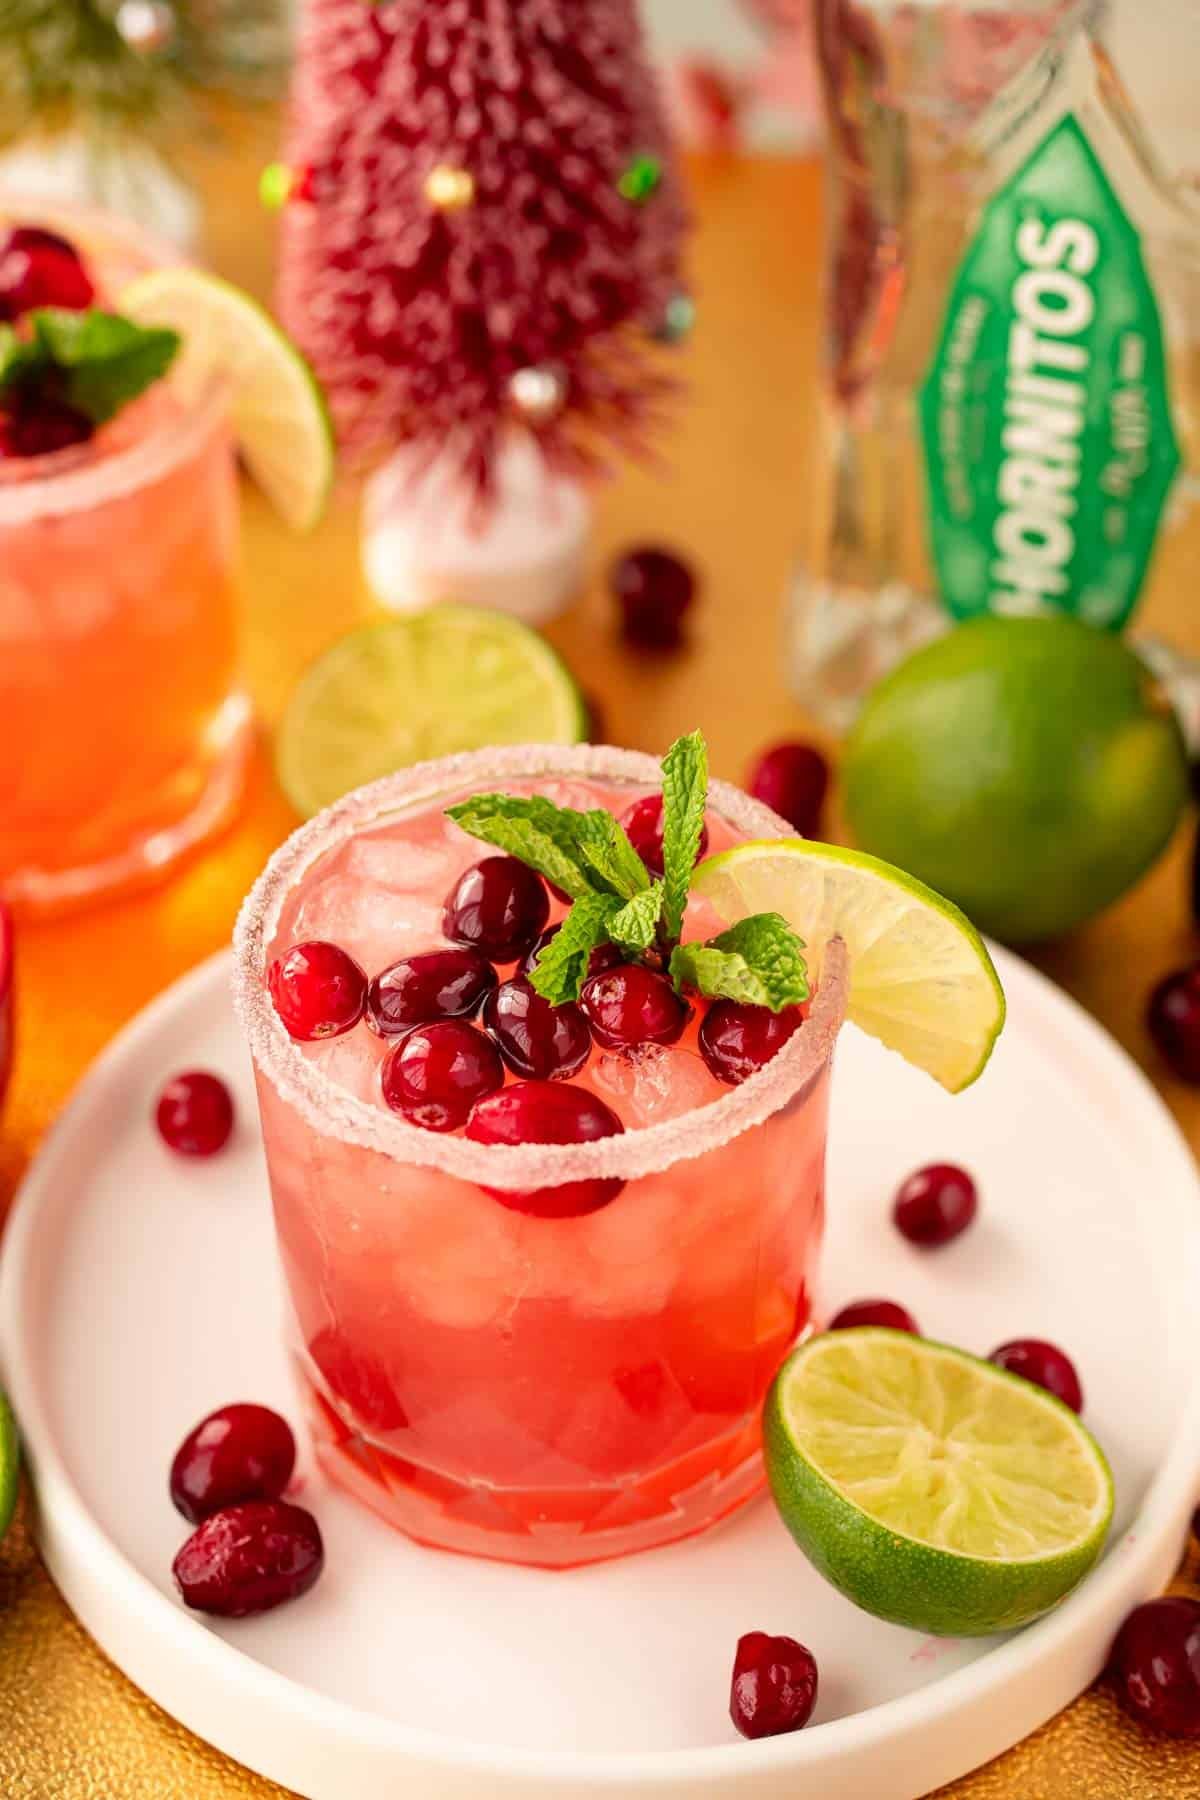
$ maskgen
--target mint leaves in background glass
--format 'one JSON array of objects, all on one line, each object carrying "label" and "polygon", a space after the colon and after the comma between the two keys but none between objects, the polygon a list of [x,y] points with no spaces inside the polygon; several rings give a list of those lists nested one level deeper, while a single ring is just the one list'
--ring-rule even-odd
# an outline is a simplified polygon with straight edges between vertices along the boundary
[{"label": "mint leaves in background glass", "polygon": [[698,730],[675,741],[663,759],[663,880],[653,880],[618,819],[603,808],[585,812],[557,806],[543,796],[477,795],[448,809],[448,816],[470,835],[525,862],[570,898],[572,906],[528,976],[536,991],[555,1006],[579,999],[593,950],[602,943],[613,942],[629,960],[668,970],[678,991],[689,986],[706,997],[739,1000],[778,1011],[806,1000],[810,993],[802,942],[778,913],[748,917],[705,944],[680,945],[680,935],[704,823],[708,782],[707,747]]},{"label": "mint leaves in background glass", "polygon": [[25,315],[20,333],[10,324],[0,324],[0,407],[10,395],[33,396],[44,391],[88,418],[95,427],[105,423],[167,372],[180,347],[179,334],[167,329],[141,327],[124,318],[95,309],[83,312],[46,308]]}]

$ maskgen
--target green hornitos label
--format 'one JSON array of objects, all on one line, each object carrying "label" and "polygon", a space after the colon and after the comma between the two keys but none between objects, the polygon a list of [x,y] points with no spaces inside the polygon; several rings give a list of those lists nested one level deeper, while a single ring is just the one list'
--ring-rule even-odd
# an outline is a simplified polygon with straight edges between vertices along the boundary
[{"label": "green hornitos label", "polygon": [[954,281],[936,354],[920,395],[920,421],[927,475],[931,555],[943,603],[959,619],[987,612],[1024,614],[1058,608],[1113,630],[1128,620],[1144,578],[1179,454],[1171,419],[1161,318],[1137,234],[1080,124],[1068,114],[989,203]]}]

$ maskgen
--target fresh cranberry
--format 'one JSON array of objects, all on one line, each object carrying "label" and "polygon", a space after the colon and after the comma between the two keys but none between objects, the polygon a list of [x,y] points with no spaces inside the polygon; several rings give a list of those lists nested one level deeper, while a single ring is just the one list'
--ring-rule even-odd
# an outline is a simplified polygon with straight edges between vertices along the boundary
[{"label": "fresh cranberry", "polygon": [[268,989],[281,1019],[292,1038],[309,1041],[340,1035],[353,1028],[363,1016],[368,986],[367,977],[357,962],[338,946],[323,940],[310,940],[292,946],[287,952],[273,960],[268,970]]},{"label": "fresh cranberry", "polygon": [[466,949],[450,949],[420,954],[398,961],[373,979],[368,988],[366,1006],[368,1024],[382,1037],[395,1037],[415,1026],[448,1017],[472,1017],[485,997],[496,987],[498,978],[492,965],[480,953]]},{"label": "fresh cranberry", "polygon": [[756,1631],[743,1635],[738,1642],[731,1684],[730,1715],[738,1731],[747,1738],[758,1739],[798,1730],[808,1722],[817,1699],[818,1675],[816,1660],[807,1648],[791,1637]]},{"label": "fresh cranberry", "polygon": [[295,1439],[286,1421],[273,1410],[257,1404],[236,1403],[211,1413],[187,1435],[175,1456],[170,1473],[170,1494],[177,1511],[194,1524],[215,1512],[243,1501],[279,1499],[292,1476],[296,1453]]},{"label": "fresh cranberry", "polygon": [[[585,1090],[568,1084],[540,1081],[518,1081],[476,1104],[467,1126],[467,1137],[489,1145],[547,1144],[577,1145],[623,1133],[623,1123],[602,1100]],[[625,1185],[621,1178],[592,1178],[526,1191],[486,1190],[508,1209],[546,1218],[569,1217],[594,1212],[613,1200]]]},{"label": "fresh cranberry", "polygon": [[822,810],[829,782],[829,769],[825,757],[813,745],[785,741],[764,752],[753,768],[748,785],[751,794],[785,819],[802,836],[815,837],[819,834]]},{"label": "fresh cranberry", "polygon": [[0,244],[0,319],[12,320],[35,308],[51,307],[83,311],[93,303],[95,289],[74,246],[57,234],[39,227],[22,226],[12,229]]},{"label": "fresh cranberry", "polygon": [[623,633],[627,640],[643,648],[674,649],[682,642],[684,619],[694,600],[695,580],[690,567],[671,551],[655,547],[642,547],[626,553],[611,567],[610,584],[619,606]]},{"label": "fresh cranberry", "polygon": [[237,1618],[265,1611],[305,1593],[318,1580],[325,1556],[317,1522],[308,1511],[279,1499],[252,1501],[224,1508],[205,1519],[185,1542],[174,1560],[173,1573],[182,1598],[189,1608],[222,1617]]},{"label": "fresh cranberry", "polygon": [[538,874],[514,857],[491,855],[464,872],[445,902],[444,934],[458,944],[477,950],[493,961],[501,964],[519,961],[548,922],[549,896]]},{"label": "fresh cranberry", "polygon": [[[593,975],[618,965],[623,961],[622,953],[613,943],[603,942],[594,947],[589,957],[588,974]],[[542,952],[561,929],[561,922],[549,926],[539,935],[520,962],[518,973],[527,976],[535,966]]]},{"label": "fresh cranberry", "polygon": [[992,1351],[988,1361],[1045,1389],[1076,1413],[1082,1413],[1084,1403],[1082,1387],[1077,1373],[1070,1359],[1054,1345],[1042,1340],[1024,1339],[1009,1342]]},{"label": "fresh cranberry", "polygon": [[927,1248],[939,1247],[951,1241],[967,1229],[975,1217],[978,1205],[977,1190],[971,1177],[958,1166],[938,1163],[921,1168],[907,1178],[897,1192],[893,1207],[893,1219],[900,1233],[914,1244]]},{"label": "fresh cranberry", "polygon": [[1125,1620],[1112,1647],[1109,1664],[1120,1704],[1137,1721],[1174,1737],[1200,1739],[1200,1602],[1184,1596],[1166,1596],[1140,1605]]},{"label": "fresh cranberry", "polygon": [[521,1078],[539,1080],[570,1077],[582,1067],[591,1051],[591,1035],[586,1017],[579,1006],[571,1003],[555,1006],[538,994],[526,977],[517,977],[503,984],[486,999],[482,1022],[495,1042],[508,1068]]},{"label": "fresh cranberry", "polygon": [[94,425],[86,415],[49,394],[31,392],[0,413],[0,458],[31,458],[53,454],[89,440],[94,435]]},{"label": "fresh cranberry", "polygon": [[501,1086],[504,1079],[503,1063],[495,1046],[479,1029],[464,1020],[449,1019],[414,1028],[389,1051],[381,1070],[382,1093],[389,1107],[423,1128],[439,1132],[454,1131],[465,1125],[473,1104]]},{"label": "fresh cranberry", "polygon": [[326,1325],[308,1344],[309,1355],[332,1393],[354,1416],[357,1422],[380,1433],[406,1429],[409,1420],[388,1368],[372,1351],[350,1343],[335,1327]]},{"label": "fresh cranberry", "polygon": [[1176,1075],[1186,1082],[1200,1085],[1200,961],[1167,975],[1153,990],[1147,1009],[1147,1022],[1151,1037]]},{"label": "fresh cranberry", "polygon": [[899,1304],[886,1299],[870,1298],[851,1303],[841,1309],[829,1322],[826,1329],[835,1330],[869,1326],[887,1328],[919,1335],[918,1327],[911,1313]]},{"label": "fresh cranberry", "polygon": [[171,1078],[163,1088],[157,1103],[155,1117],[157,1128],[165,1143],[178,1154],[194,1157],[206,1157],[220,1150],[230,1138],[234,1122],[234,1105],[229,1089],[216,1075],[202,1071],[188,1071]]},{"label": "fresh cranberry", "polygon": [[738,1085],[767,1064],[802,1024],[807,1014],[807,1006],[797,1005],[775,1013],[765,1007],[719,999],[707,1011],[700,1027],[699,1049],[711,1073],[719,1080],[730,1085]]},{"label": "fresh cranberry", "polygon": [[611,1049],[647,1043],[672,1044],[680,1037],[690,1013],[666,977],[639,964],[625,964],[591,977],[584,983],[580,1002],[598,1042]]},{"label": "fresh cranberry", "polygon": [[[664,872],[663,855],[663,797],[659,794],[647,796],[631,805],[621,816],[621,822],[632,844],[651,875],[661,878]],[[697,853],[698,860],[706,854],[709,841],[707,826],[702,824]]]}]

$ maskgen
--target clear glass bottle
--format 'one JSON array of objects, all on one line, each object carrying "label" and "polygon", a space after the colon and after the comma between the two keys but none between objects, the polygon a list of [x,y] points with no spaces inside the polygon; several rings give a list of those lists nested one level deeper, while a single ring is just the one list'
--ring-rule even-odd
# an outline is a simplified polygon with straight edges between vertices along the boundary
[{"label": "clear glass bottle", "polygon": [[1200,209],[1174,97],[1181,71],[1200,67],[1200,8],[1175,0],[1147,0],[1123,9],[1094,0],[816,0],[816,33],[831,137],[823,479],[792,601],[789,645],[795,686],[812,710],[837,727],[848,723],[864,693],[893,662],[957,617],[1061,607],[1106,628],[1121,629],[1134,612],[1150,632],[1200,556],[1195,403],[1200,381]]}]

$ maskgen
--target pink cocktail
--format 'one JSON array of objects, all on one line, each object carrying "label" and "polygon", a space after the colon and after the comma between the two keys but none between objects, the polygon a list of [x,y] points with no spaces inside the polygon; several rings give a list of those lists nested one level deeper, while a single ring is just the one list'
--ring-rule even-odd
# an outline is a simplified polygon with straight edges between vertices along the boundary
[{"label": "pink cocktail", "polygon": [[[218,382],[192,392],[171,371],[85,442],[44,454],[0,456],[0,888],[23,907],[55,907],[128,886],[162,867],[225,821],[238,797],[248,742],[248,704],[237,677],[238,492],[228,394]],[[51,228],[77,249],[96,288],[95,305],[115,309],[124,285],[171,255],[129,226],[83,210],[6,202],[0,209],[0,235],[13,223]]]},{"label": "pink cocktail", "polygon": [[[324,1468],[399,1528],[428,1544],[525,1563],[564,1567],[651,1547],[702,1530],[750,1497],[762,1484],[759,1413],[772,1373],[806,1327],[823,1219],[823,1177],[831,1056],[844,1009],[840,947],[830,946],[808,1017],[764,1067],[734,1088],[716,1080],[696,1050],[700,1008],[676,1043],[610,1050],[597,1043],[569,1083],[603,1100],[625,1131],[585,1144],[491,1145],[413,1125],[383,1104],[379,1069],[390,1047],[363,1024],[329,1041],[295,1042],[283,1028],[264,983],[268,962],[302,939],[335,941],[374,975],[401,958],[443,946],[443,900],[484,848],[445,816],[444,807],[482,790],[544,794],[558,804],[619,812],[658,787],[657,763],[639,753],[587,747],[486,751],[422,766],[361,790],[303,828],[274,856],[238,923],[236,992],[253,1050],[276,1223],[294,1319],[295,1354]],[[707,820],[711,852],[748,838],[787,835],[776,815],[727,786],[711,784]],[[607,1183],[608,1201],[564,1218],[521,1210],[518,1195]],[[692,901],[682,936],[707,938],[723,924]]]}]

